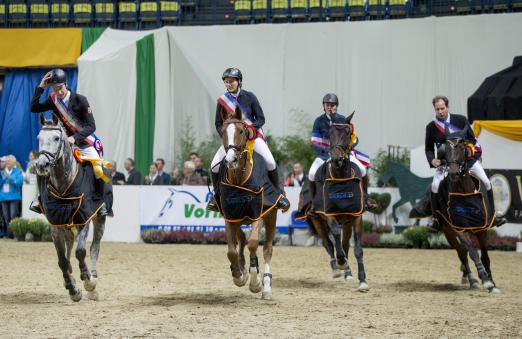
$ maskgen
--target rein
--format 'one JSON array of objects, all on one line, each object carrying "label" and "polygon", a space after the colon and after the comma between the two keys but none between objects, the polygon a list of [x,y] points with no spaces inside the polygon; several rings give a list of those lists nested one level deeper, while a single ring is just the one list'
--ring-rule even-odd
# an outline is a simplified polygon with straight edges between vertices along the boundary
[{"label": "rein", "polygon": [[[56,152],[54,153],[49,152],[44,150],[43,151],[39,151],[39,154],[41,154],[45,156],[50,162],[51,169],[52,168],[54,168],[58,159],[62,156],[65,145],[66,140],[62,140],[62,142],[60,143],[58,148]],[[45,126],[41,129],[48,130],[57,130],[63,133],[63,129],[59,127],[53,127]]]}]

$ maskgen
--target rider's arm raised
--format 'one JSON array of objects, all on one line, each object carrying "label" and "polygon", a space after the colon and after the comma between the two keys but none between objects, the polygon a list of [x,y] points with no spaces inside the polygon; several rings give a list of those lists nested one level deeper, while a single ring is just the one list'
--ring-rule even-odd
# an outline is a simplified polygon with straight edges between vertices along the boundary
[{"label": "rider's arm raised", "polygon": [[30,111],[34,113],[39,113],[54,109],[53,108],[53,105],[51,100],[49,96],[45,101],[41,102],[39,101],[40,97],[44,90],[44,88],[38,86],[37,88],[36,86],[35,92],[32,98],[30,106]]}]

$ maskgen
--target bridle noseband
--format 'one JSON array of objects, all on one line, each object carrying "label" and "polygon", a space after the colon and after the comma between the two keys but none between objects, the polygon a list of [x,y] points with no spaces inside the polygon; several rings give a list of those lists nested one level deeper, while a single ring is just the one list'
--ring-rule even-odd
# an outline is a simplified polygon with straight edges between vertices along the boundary
[{"label": "bridle noseband", "polygon": [[232,120],[228,120],[223,123],[224,128],[222,129],[226,130],[226,126],[231,124],[242,123],[243,133],[244,131],[243,136],[245,139],[244,145],[243,146],[239,146],[234,144],[229,144],[231,145],[224,146],[225,152],[227,152],[231,149],[233,149],[237,155],[238,159],[242,157],[244,153],[248,152],[247,151],[246,149],[247,133],[247,128],[244,122],[240,120],[234,119],[230,119]]},{"label": "bridle noseband", "polygon": [[[460,175],[464,173],[465,175],[467,167],[467,162],[464,156],[464,161],[454,160],[449,161],[447,158],[447,150],[446,153],[446,160],[445,162],[448,167],[448,169],[450,164],[454,164],[458,165],[458,170],[456,174]],[[456,148],[459,144],[464,142],[465,141],[461,139],[457,139],[455,142],[449,139],[447,141],[446,139],[446,144],[450,146],[450,149],[455,150]]]},{"label": "bridle noseband", "polygon": [[[341,159],[344,160],[349,159],[349,155],[351,146],[350,147],[349,142],[345,145],[341,144],[331,144],[330,147],[330,152],[334,149],[339,149],[341,153]],[[337,129],[342,129],[347,128],[351,129],[349,124],[337,123],[333,123],[330,125],[334,127]],[[348,133],[349,137],[350,133]]]}]

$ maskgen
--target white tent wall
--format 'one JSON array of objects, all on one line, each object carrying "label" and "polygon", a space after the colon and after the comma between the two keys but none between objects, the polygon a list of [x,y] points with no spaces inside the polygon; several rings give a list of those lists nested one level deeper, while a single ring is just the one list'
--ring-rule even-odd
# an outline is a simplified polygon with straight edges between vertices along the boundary
[{"label": "white tent wall", "polygon": [[[302,132],[303,122],[311,126],[314,117],[321,112],[321,98],[327,92],[336,92],[340,98],[340,113],[349,114],[353,109],[357,111],[354,121],[361,140],[359,148],[363,151],[372,154],[388,144],[413,146],[424,142],[424,126],[433,118],[432,97],[437,94],[447,95],[450,99],[452,112],[465,114],[467,99],[486,77],[510,65],[514,56],[522,54],[522,13],[511,14],[364,22],[198,27],[171,27],[162,29],[168,31],[168,61],[165,55],[156,52],[156,132],[154,153],[156,157],[164,157],[169,163],[174,160],[179,149],[179,140],[188,118],[198,142],[205,140],[214,134],[215,99],[225,91],[220,78],[224,68],[237,65],[243,72],[245,89],[255,91],[267,116],[266,130],[275,137]],[[130,62],[122,60],[124,54],[116,53],[119,57],[100,55],[97,62],[93,54],[90,71],[82,71],[84,63],[80,63],[80,87],[96,108],[99,97],[115,116],[127,116],[133,121],[134,109],[119,102],[134,98],[106,94],[101,90],[92,89],[101,86],[106,87],[106,78],[113,78],[110,87],[129,87],[128,94],[133,92],[136,84],[126,80],[129,76],[129,66],[121,67],[115,64]],[[121,154],[132,155],[128,145],[106,141],[107,153]],[[101,121],[97,114],[98,128],[123,133],[114,118]],[[115,66],[102,72],[94,72],[98,65],[112,62]],[[109,36],[105,33],[87,52],[106,41]],[[132,131],[133,125],[125,124],[125,133]],[[125,76],[115,73],[120,69],[126,69]],[[166,76],[170,77],[169,86],[165,85]],[[302,112],[300,117],[296,119],[295,112]],[[134,60],[135,54],[125,53]],[[137,32],[119,32],[131,35]]]}]

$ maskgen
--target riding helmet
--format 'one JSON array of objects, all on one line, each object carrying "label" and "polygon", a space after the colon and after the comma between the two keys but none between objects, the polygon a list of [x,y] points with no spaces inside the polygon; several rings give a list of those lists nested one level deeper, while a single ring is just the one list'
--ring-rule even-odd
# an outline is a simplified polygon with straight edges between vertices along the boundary
[{"label": "riding helmet", "polygon": [[337,106],[339,105],[339,101],[337,95],[332,93],[327,93],[323,98],[322,102],[323,104],[328,103],[332,103],[337,105]]},{"label": "riding helmet", "polygon": [[239,82],[242,82],[242,74],[240,70],[238,68],[232,67],[233,68],[228,68],[223,72],[222,79],[223,80],[228,77],[229,78],[234,78],[238,79]]},{"label": "riding helmet", "polygon": [[66,84],[67,82],[67,76],[64,70],[59,68],[52,70],[50,79],[48,80],[48,84],[53,85],[59,85]]}]

